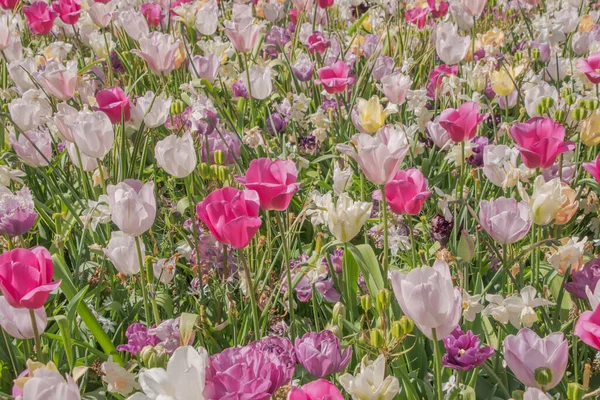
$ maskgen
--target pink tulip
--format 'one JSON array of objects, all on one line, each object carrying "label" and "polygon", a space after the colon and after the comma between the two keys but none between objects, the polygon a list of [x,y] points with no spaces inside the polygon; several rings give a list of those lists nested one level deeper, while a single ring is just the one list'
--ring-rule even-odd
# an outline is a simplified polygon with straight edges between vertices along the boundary
[{"label": "pink tulip", "polygon": [[255,46],[262,28],[261,25],[255,24],[253,23],[252,18],[248,18],[238,21],[224,21],[225,28],[224,30],[237,51],[241,53],[248,53],[252,51]]},{"label": "pink tulip", "polygon": [[587,162],[583,163],[583,168],[589,173],[599,182],[600,182],[600,153],[593,162]]},{"label": "pink tulip", "polygon": [[354,77],[349,77],[350,68],[344,61],[340,60],[330,66],[328,66],[321,68],[317,71],[319,79],[314,81],[317,84],[322,84],[327,93],[331,94],[344,92],[347,86],[355,81]]},{"label": "pink tulip", "polygon": [[57,15],[44,1],[37,1],[28,6],[23,7],[23,12],[28,22],[29,27],[32,33],[37,34],[48,34],[52,28],[54,20]]},{"label": "pink tulip", "polygon": [[104,112],[109,118],[113,124],[121,123],[122,118],[126,121],[130,119],[130,99],[120,87],[111,87],[110,88],[104,89],[98,92],[96,96],[96,100],[98,104],[98,110]]},{"label": "pink tulip", "polygon": [[11,10],[15,9],[20,0],[0,0],[0,7],[1,7],[6,10]]},{"label": "pink tulip", "polygon": [[220,243],[231,246],[235,248],[243,248],[247,246],[258,230],[261,224],[261,220],[258,216],[260,205],[258,193],[252,190],[240,190],[230,187],[225,187],[216,190],[209,194],[202,202],[198,203],[196,210],[197,215],[200,220],[205,223],[210,231]]},{"label": "pink tulip", "polygon": [[160,4],[144,3],[141,7],[141,12],[144,16],[146,18],[147,22],[150,27],[155,27],[159,26],[162,18],[162,10]]},{"label": "pink tulip", "polygon": [[528,168],[548,168],[552,166],[559,154],[573,150],[576,146],[572,141],[565,142],[565,129],[563,126],[549,118],[536,117],[530,119],[524,123],[515,123],[510,129],[510,133],[512,137],[517,143],[523,162]]},{"label": "pink tulip", "polygon": [[436,67],[431,71],[429,75],[427,89],[427,93],[428,97],[432,98],[436,98],[439,90],[443,85],[443,78],[452,75],[458,75],[458,65],[450,66],[446,64],[443,64]]},{"label": "pink tulip", "polygon": [[334,2],[334,0],[318,0],[318,6],[321,8],[325,9],[329,7],[333,6]]},{"label": "pink tulip", "polygon": [[[22,308],[15,308],[9,305],[5,297],[0,297],[0,325],[6,332],[9,336],[19,339],[34,339],[34,331],[29,310]],[[47,317],[44,307],[39,308],[34,310],[36,321],[36,326],[39,332],[45,331],[47,324]]]},{"label": "pink tulip", "polygon": [[[527,386],[545,390],[549,390],[556,386],[561,380],[565,373],[568,361],[569,346],[568,341],[564,339],[564,334],[560,332],[554,332],[542,339],[533,331],[527,328],[522,328],[517,335],[509,335],[504,341],[504,358],[507,365],[519,380]],[[543,386],[535,380],[536,371],[540,372],[544,371],[548,372],[551,377],[550,381]]]},{"label": "pink tulip", "polygon": [[579,71],[586,75],[586,76],[591,83],[596,84],[600,83],[600,51],[586,58],[581,58],[577,63],[577,67]]},{"label": "pink tulip", "polygon": [[424,28],[430,11],[428,7],[422,8],[418,7],[414,7],[413,9],[407,10],[405,15],[406,21],[417,26],[420,30]]},{"label": "pink tulip", "polygon": [[[419,214],[425,201],[432,193],[432,191],[427,191],[428,182],[421,172],[421,171],[415,168],[398,171],[391,181],[385,185],[385,189],[386,199],[392,211],[397,214],[402,214],[415,215]],[[381,200],[381,191],[376,191],[373,196],[376,199]]]},{"label": "pink tulip", "polygon": [[292,387],[291,391],[288,394],[287,400],[343,400],[344,398],[335,385],[329,381],[322,379],[320,379],[304,385],[301,387]]},{"label": "pink tulip", "polygon": [[76,23],[80,17],[81,9],[81,0],[59,0],[52,3],[52,8],[59,16],[62,21],[66,24],[72,25]]},{"label": "pink tulip", "polygon": [[576,323],[574,330],[574,334],[580,338],[586,344],[600,351],[600,307],[596,307],[594,311],[586,311],[582,313]]},{"label": "pink tulip", "polygon": [[260,205],[263,210],[275,210],[282,211],[287,209],[292,198],[299,188],[301,184],[296,182],[298,173],[295,164],[291,161],[276,160],[272,161],[266,158],[262,158],[252,160],[248,169],[245,177],[236,177],[236,180],[249,189],[257,192],[260,200]]},{"label": "pink tulip", "polygon": [[36,309],[42,307],[46,301],[50,292],[59,287],[60,281],[52,281],[53,271],[53,264],[50,254],[47,249],[37,246],[30,250],[19,248],[3,253],[0,257],[0,289],[5,297],[9,305],[16,308],[21,308]]},{"label": "pink tulip", "polygon": [[477,132],[477,127],[487,116],[487,114],[480,114],[479,105],[474,102],[465,102],[457,109],[445,109],[440,115],[439,122],[442,127],[447,131],[454,142],[459,143],[464,141],[473,139]]}]

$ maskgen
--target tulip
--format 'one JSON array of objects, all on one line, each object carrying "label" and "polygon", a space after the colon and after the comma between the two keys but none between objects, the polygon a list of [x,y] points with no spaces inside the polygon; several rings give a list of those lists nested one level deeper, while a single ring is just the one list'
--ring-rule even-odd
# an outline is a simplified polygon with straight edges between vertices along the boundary
[{"label": "tulip", "polygon": [[194,76],[200,79],[206,79],[207,81],[212,83],[217,78],[221,63],[219,58],[214,54],[208,54],[204,56],[195,56],[191,58],[192,65],[190,69]]},{"label": "tulip", "polygon": [[208,36],[212,36],[216,31],[218,27],[219,19],[219,9],[215,0],[211,0],[201,5],[203,6],[198,11],[196,15],[196,22],[195,26],[198,31],[203,35]]},{"label": "tulip", "polygon": [[479,114],[479,104],[472,102],[465,102],[457,109],[445,109],[440,115],[439,122],[442,127],[447,131],[454,142],[459,143],[464,141],[473,139],[477,132],[477,126],[487,118],[487,114]]},{"label": "tulip", "polygon": [[459,0],[459,3],[468,15],[475,17],[481,15],[487,3],[487,0]]},{"label": "tulip", "polygon": [[72,131],[80,115],[77,109],[76,109],[64,102],[60,102],[62,103],[57,104],[57,111],[54,115],[53,120],[56,126],[57,130],[58,136],[68,142],[73,143],[75,140]]},{"label": "tulip", "polygon": [[44,71],[40,73],[41,79],[41,83],[48,93],[63,101],[70,99],[74,94],[77,84],[77,78],[78,74],[77,61],[73,60],[69,61],[66,67],[60,63],[52,60],[47,63]]},{"label": "tulip", "polygon": [[590,162],[585,162],[582,164],[584,169],[597,181],[600,182],[600,153],[595,159],[594,161]]},{"label": "tulip", "polygon": [[315,62],[311,61],[310,57],[304,53],[297,57],[296,61],[291,67],[295,77],[301,82],[305,82],[310,81],[312,77],[314,72]]},{"label": "tulip", "polygon": [[260,158],[252,160],[248,169],[245,177],[236,177],[236,180],[250,190],[256,191],[259,197],[261,208],[265,210],[272,210],[283,211],[287,209],[292,198],[299,188],[301,184],[296,182],[298,173],[295,165],[292,161],[286,160],[285,161],[279,160],[272,161],[266,158]]},{"label": "tulip", "polygon": [[350,198],[346,193],[342,193],[338,198],[334,208],[329,210],[327,217],[327,223],[330,231],[336,239],[344,243],[348,242],[354,238],[360,231],[362,227],[370,216],[372,205],[371,203],[355,201]]},{"label": "tulip", "polygon": [[88,13],[93,23],[97,26],[101,28],[106,28],[111,22],[113,18],[113,14],[116,8],[116,3],[110,2],[105,4],[100,2],[94,2],[89,5]]},{"label": "tulip", "polygon": [[71,133],[75,143],[81,152],[89,157],[93,158],[102,159],[112,148],[114,141],[114,131],[110,118],[102,111],[90,112],[85,110],[80,112],[77,120],[71,129]]},{"label": "tulip", "polygon": [[360,370],[354,377],[348,373],[339,376],[338,381],[347,392],[351,395],[353,399],[362,399],[377,400],[382,399],[387,400],[392,399],[400,392],[400,385],[398,379],[393,376],[386,376],[386,361],[384,355],[379,355],[376,360],[370,361],[366,355],[361,361]]},{"label": "tulip", "polygon": [[216,131],[209,134],[205,135],[202,148],[201,149],[201,159],[207,163],[212,163],[215,158],[215,152],[219,151],[223,152],[223,160],[221,160],[223,165],[230,165],[234,164],[235,160],[240,157],[241,151],[241,141],[236,133],[231,133],[223,129],[218,132]]},{"label": "tulip", "polygon": [[[11,306],[8,302],[5,297],[0,297],[0,326],[5,330],[7,334],[17,339],[33,339],[35,335],[31,320],[30,314],[28,310],[23,308],[16,308]],[[39,333],[45,331],[47,323],[47,316],[43,306],[34,310],[36,325]]]},{"label": "tulip", "polygon": [[479,215],[480,223],[483,229],[498,243],[503,245],[515,243],[525,237],[529,231],[532,223],[531,212],[527,202],[523,201],[519,202],[511,198],[500,197],[495,199],[481,201]]},{"label": "tulip", "polygon": [[486,346],[480,347],[480,338],[471,331],[464,333],[458,326],[451,334],[442,339],[446,352],[443,357],[442,364],[446,367],[457,370],[464,371],[472,370],[485,362],[494,353],[494,349],[490,346]]},{"label": "tulip", "polygon": [[390,103],[400,105],[404,103],[406,98],[407,93],[413,82],[411,78],[398,72],[381,77],[381,89]]},{"label": "tulip", "polygon": [[386,76],[390,75],[394,73],[394,63],[395,65],[394,59],[388,56],[380,56],[375,62],[373,66],[372,75],[375,80],[380,81]]},{"label": "tulip", "polygon": [[14,18],[11,12],[2,12],[0,15],[0,51],[4,51],[8,49],[16,42],[16,38],[13,34],[14,29],[18,29],[14,25]]},{"label": "tulip", "polygon": [[243,248],[247,246],[258,230],[261,224],[261,220],[258,216],[260,205],[259,197],[258,193],[252,190],[240,190],[230,187],[225,187],[211,192],[203,201],[197,204],[196,211],[198,218],[205,223],[210,231],[220,243],[231,246],[235,248]]},{"label": "tulip", "polygon": [[551,398],[542,391],[536,388],[527,388],[527,389],[523,395],[523,400],[551,400]]},{"label": "tulip", "polygon": [[78,385],[71,376],[67,375],[65,380],[58,371],[45,368],[41,368],[33,371],[32,375],[25,383],[23,389],[22,400],[36,400],[40,399],[51,400],[80,400],[81,398]]},{"label": "tulip", "polygon": [[344,61],[340,60],[331,65],[319,69],[317,72],[319,79],[315,80],[315,84],[322,84],[327,93],[331,94],[344,92],[349,84],[353,84],[355,80],[353,77],[349,77],[350,68]]},{"label": "tulip", "polygon": [[37,66],[35,61],[31,56],[23,59],[13,61],[8,64],[8,72],[10,77],[17,86],[22,92],[26,92],[30,89],[34,89],[36,88],[34,75],[35,77],[37,73]]},{"label": "tulip", "polygon": [[45,35],[49,33],[52,28],[54,20],[57,15],[45,1],[37,1],[28,6],[23,7],[23,12],[27,20],[30,29],[33,34],[41,34]]},{"label": "tulip", "polygon": [[18,136],[18,139],[14,133],[9,134],[10,143],[17,155],[22,159],[24,163],[32,167],[36,167],[47,166],[52,158],[51,136],[46,130],[35,130],[22,133]]},{"label": "tulip", "polygon": [[516,186],[521,178],[527,175],[528,169],[524,166],[517,168],[517,161],[519,153],[517,149],[511,148],[505,145],[492,145],[485,146],[483,153],[483,172],[490,182],[497,186],[507,188]]},{"label": "tulip", "polygon": [[115,124],[123,122],[121,120],[128,121],[130,118],[130,99],[120,87],[112,87],[110,88],[104,89],[98,92],[96,96],[96,100],[98,104],[98,110],[104,112],[110,119],[111,123]]},{"label": "tulip", "polygon": [[583,122],[581,126],[581,140],[584,145],[589,146],[595,146],[600,144],[600,113],[596,112],[592,112],[590,116],[585,120]]},{"label": "tulip", "polygon": [[[385,185],[385,193],[387,202],[391,210],[395,213],[402,215],[402,214],[415,215],[419,214],[425,201],[433,193],[427,190],[427,180],[419,170],[415,168],[410,169],[398,171],[392,180]],[[376,191],[373,197],[376,199],[381,199],[381,191]]]},{"label": "tulip", "polygon": [[236,50],[241,53],[249,53],[253,50],[255,46],[262,28],[260,25],[253,23],[252,17],[248,18],[244,18],[239,21],[225,21],[224,23],[225,29],[224,30]]},{"label": "tulip", "polygon": [[192,173],[196,166],[197,162],[197,157],[192,136],[187,132],[180,138],[176,135],[170,135],[156,144],[155,151],[156,163],[169,174],[178,178],[183,178]]},{"label": "tulip", "polygon": [[81,0],[57,0],[52,3],[52,8],[58,15],[62,22],[69,25],[74,25],[79,19],[81,11]]},{"label": "tulip", "polygon": [[37,213],[35,212],[34,203],[29,189],[25,185],[13,195],[8,188],[0,186],[0,235],[6,235],[10,237],[21,236],[30,230],[37,220]]},{"label": "tulip", "polygon": [[12,100],[8,106],[11,118],[15,125],[22,131],[27,131],[35,129],[47,119],[52,113],[52,109],[48,99],[44,96],[43,92],[35,89],[30,89],[24,93],[21,97]]},{"label": "tulip", "polygon": [[418,29],[423,29],[425,26],[429,12],[429,7],[415,7],[406,11],[405,16],[406,21],[412,24],[417,26]]},{"label": "tulip", "polygon": [[427,136],[435,145],[441,149],[445,149],[450,146],[451,138],[448,132],[440,125],[439,120],[439,115],[432,121],[428,121],[426,124],[426,130]]},{"label": "tulip", "polygon": [[155,31],[145,37],[139,38],[140,50],[132,50],[133,53],[144,59],[147,63],[151,71],[155,74],[169,74],[175,67],[175,60],[177,51],[179,48],[179,41],[174,39],[171,35]]},{"label": "tulip", "polygon": [[439,90],[443,87],[444,78],[450,75],[458,75],[458,65],[450,66],[446,64],[441,65],[433,68],[429,75],[428,83],[427,88],[427,95],[432,98],[437,98]]},{"label": "tulip", "polygon": [[137,98],[135,104],[131,109],[131,117],[133,125],[139,128],[142,120],[147,128],[156,128],[163,125],[168,119],[172,102],[172,98],[164,95],[155,95],[152,91],[147,91],[145,95]]},{"label": "tulip", "polygon": [[358,99],[357,110],[357,122],[360,126],[362,132],[372,134],[378,131],[385,123],[385,116],[384,110],[377,96],[372,96],[368,101],[364,99]]},{"label": "tulip", "polygon": [[[537,117],[541,116],[538,110],[538,104],[539,106],[544,98],[551,98],[556,103],[559,101],[557,89],[553,86],[551,86],[546,82],[541,82],[541,83],[531,88],[524,91],[525,94],[524,99],[524,104],[528,114],[531,117]],[[554,108],[550,108],[547,112],[552,112]],[[516,91],[514,91],[515,94],[516,96]]]},{"label": "tulip", "polygon": [[322,55],[331,46],[331,42],[325,38],[324,34],[318,31],[314,31],[308,38],[306,44],[309,53],[313,54],[316,52]]},{"label": "tulip", "polygon": [[[287,400],[344,400],[344,398],[334,384],[326,380],[320,379],[306,384],[301,387],[292,387],[288,395]],[[318,2],[321,3],[321,0]]]},{"label": "tulip", "polygon": [[436,45],[435,47],[437,55],[443,62],[449,65],[457,64],[464,59],[470,49],[471,38],[467,36],[463,37],[458,34],[456,26],[449,22],[443,22],[438,25],[436,29],[435,40]]},{"label": "tulip", "polygon": [[[129,236],[122,232],[116,231],[118,232],[111,232],[111,237],[106,248],[103,250],[104,254],[113,264],[119,273],[126,275],[136,275],[140,270],[140,260],[137,251],[131,251],[136,248],[135,239],[131,236]],[[143,241],[139,241],[142,259],[142,263],[144,262],[145,254],[145,248]]]},{"label": "tulip", "polygon": [[26,308],[32,310],[42,307],[46,301],[51,291],[59,287],[61,281],[52,281],[53,271],[53,264],[50,254],[47,249],[37,246],[30,250],[19,248],[5,252],[0,257],[0,289],[9,305],[15,308]]},{"label": "tulip", "polygon": [[426,266],[416,268],[405,274],[399,271],[391,271],[391,277],[393,289],[402,310],[428,338],[434,340],[433,329],[438,340],[448,335],[455,329],[462,314],[462,296],[459,290],[453,287],[449,267],[445,261],[437,261],[432,267]]},{"label": "tulip", "polygon": [[[527,386],[545,390],[549,390],[556,386],[561,380],[565,372],[567,366],[568,360],[569,345],[562,332],[554,332],[542,339],[534,332],[528,328],[524,328],[519,331],[517,335],[509,335],[504,341],[504,358],[507,365],[519,380]],[[550,380],[541,385],[536,379],[536,375],[539,377],[543,372]]]},{"label": "tulip", "polygon": [[572,281],[564,284],[564,288],[572,295],[580,299],[587,299],[586,288],[588,287],[594,289],[597,287],[597,283],[600,279],[600,258],[596,258],[587,262],[580,271],[575,270],[571,272],[571,277]]},{"label": "tulip", "polygon": [[574,330],[574,335],[578,336],[582,341],[597,350],[600,350],[600,307],[596,306],[593,311],[586,311],[582,313],[576,323]]},{"label": "tulip", "polygon": [[578,69],[581,73],[585,74],[589,81],[593,84],[600,84],[600,52],[597,52],[587,58],[583,58],[578,61],[576,65]]},{"label": "tulip", "polygon": [[72,163],[78,168],[80,168],[87,172],[91,172],[95,171],[98,167],[98,160],[87,155],[79,150],[77,146],[73,143],[67,142],[66,145],[67,152]]},{"label": "tulip", "polygon": [[533,186],[533,194],[530,196],[519,186],[521,196],[529,205],[532,212],[532,217],[535,224],[543,226],[548,224],[555,220],[563,205],[568,200],[566,195],[564,194],[562,185],[558,177],[546,182],[542,175],[535,178]]},{"label": "tulip", "polygon": [[563,126],[549,118],[536,117],[530,119],[524,123],[514,123],[511,127],[509,131],[512,137],[517,143],[524,164],[529,168],[548,168],[552,166],[559,154],[573,150],[576,145],[572,142],[565,142],[565,129]]},{"label": "tulip", "polygon": [[20,0],[0,0],[0,7],[1,7],[6,10],[11,10],[15,9]]},{"label": "tulip", "polygon": [[353,140],[356,144],[357,152],[347,145],[337,145],[338,151],[348,155],[354,159],[359,165],[366,178],[373,183],[380,185],[386,184],[392,180],[409,149],[409,145],[406,137],[403,131],[395,129],[381,129],[373,136],[367,134],[361,133],[354,135]]},{"label": "tulip", "polygon": [[[265,99],[273,92],[273,86],[271,78],[271,69],[268,67],[262,67],[258,65],[254,65],[247,71],[241,74],[240,78],[246,88],[254,99],[261,100]],[[250,81],[250,86],[248,83],[248,78]]]},{"label": "tulip", "polygon": [[154,192],[154,184],[152,181],[144,183],[138,180],[128,179],[115,185],[108,185],[107,188],[108,199],[110,207],[112,221],[118,226],[121,231],[130,236],[139,236],[151,228],[154,222],[156,215],[156,202]]},{"label": "tulip", "polygon": [[296,338],[295,343],[296,356],[299,364],[303,366],[314,377],[321,378],[331,374],[342,372],[350,362],[352,354],[352,348],[348,347],[342,352],[338,337],[332,332],[328,330],[324,330],[319,333],[315,332],[309,332],[305,334],[300,338]]},{"label": "tulip", "polygon": [[554,215],[554,225],[564,225],[570,221],[575,214],[578,208],[579,204],[576,200],[577,192],[566,183],[561,181],[561,197],[564,199],[562,204]]},{"label": "tulip", "polygon": [[145,18],[142,14],[132,9],[130,10],[125,10],[120,12],[118,16],[118,20],[119,24],[132,39],[139,41],[149,36],[150,32],[147,22]]},{"label": "tulip", "polygon": [[141,6],[140,10],[142,14],[146,19],[147,22],[150,27],[160,27],[161,19],[163,18],[162,11],[160,4],[150,3],[145,3]]},{"label": "tulip", "polygon": [[508,71],[502,67],[496,71],[492,71],[490,75],[491,86],[496,95],[503,97],[509,96],[515,89],[515,85],[514,81],[516,77],[512,70]]}]

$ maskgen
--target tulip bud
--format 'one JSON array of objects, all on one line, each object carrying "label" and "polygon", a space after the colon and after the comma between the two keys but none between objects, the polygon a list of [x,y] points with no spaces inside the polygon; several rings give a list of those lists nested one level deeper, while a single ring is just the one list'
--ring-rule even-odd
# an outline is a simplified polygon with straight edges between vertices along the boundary
[{"label": "tulip bud", "polygon": [[361,306],[365,312],[366,313],[369,311],[372,305],[371,296],[368,294],[366,294],[362,296],[360,300]]},{"label": "tulip bud", "polygon": [[550,383],[552,380],[552,373],[551,369],[545,367],[541,367],[534,370],[534,377],[535,381],[543,387]]},{"label": "tulip bud", "polygon": [[230,171],[228,167],[226,166],[220,165],[222,166],[218,166],[217,173],[217,174],[219,181],[225,181],[230,175]]},{"label": "tulip bud", "polygon": [[562,97],[566,97],[570,95],[572,92],[571,88],[567,87],[564,88],[560,91]]},{"label": "tulip bud", "polygon": [[514,54],[514,59],[516,63],[517,61],[517,63],[521,61],[523,57],[523,56],[522,52],[519,51]]},{"label": "tulip bud", "polygon": [[346,308],[344,304],[340,302],[338,302],[334,305],[332,319],[332,323],[341,326],[345,317],[346,312]]},{"label": "tulip bud", "polygon": [[143,363],[146,368],[162,368],[166,366],[168,355],[165,350],[164,347],[160,346],[152,347],[154,346],[146,346],[140,351],[140,356]]},{"label": "tulip bud", "polygon": [[468,263],[472,261],[475,253],[475,244],[473,239],[466,230],[462,230],[461,237],[458,244],[457,254],[459,258]]},{"label": "tulip bud", "polygon": [[567,395],[568,400],[582,400],[584,396],[587,392],[583,386],[575,382],[572,382],[568,384],[568,388]]},{"label": "tulip bud", "polygon": [[200,176],[205,179],[210,179],[210,166],[206,163],[201,163],[200,166]]},{"label": "tulip bud", "polygon": [[574,120],[581,121],[587,118],[587,117],[589,113],[586,109],[579,107],[577,107],[572,110],[571,115]]},{"label": "tulip bud", "polygon": [[516,390],[512,392],[512,399],[515,400],[523,400],[524,398],[524,391],[520,390]]},{"label": "tulip bud", "polygon": [[538,60],[540,56],[540,50],[538,48],[535,48],[531,49],[531,55],[534,60]]},{"label": "tulip bud", "polygon": [[472,387],[466,386],[466,387],[462,389],[459,395],[459,399],[464,400],[476,400],[476,395],[474,390]]},{"label": "tulip bud", "polygon": [[575,95],[571,94],[569,94],[569,95],[565,97],[565,102],[567,105],[571,105],[575,104],[576,100],[576,99]]},{"label": "tulip bud", "polygon": [[219,175],[219,166],[215,164],[211,164],[209,168],[210,172],[210,176],[214,179],[218,179]]},{"label": "tulip bud", "polygon": [[587,110],[592,111],[596,110],[600,104],[600,102],[596,99],[589,99],[584,102],[585,103],[584,106]]},{"label": "tulip bud", "polygon": [[377,293],[376,298],[376,308],[379,313],[383,313],[388,307],[390,303],[390,292],[386,289],[382,289]]},{"label": "tulip bud", "polygon": [[400,321],[394,321],[391,326],[391,330],[392,336],[396,339],[402,339],[405,335],[404,329],[403,326]]},{"label": "tulip bud", "polygon": [[554,99],[551,97],[546,96],[541,99],[541,104],[543,104],[546,110],[551,108],[555,103]]},{"label": "tulip bud", "polygon": [[171,104],[171,114],[175,115],[183,112],[185,108],[185,103],[182,101],[178,99],[176,100],[174,100]]},{"label": "tulip bud", "polygon": [[558,109],[554,111],[553,115],[553,119],[558,122],[563,122],[566,116],[566,111],[561,109]]},{"label": "tulip bud", "polygon": [[384,335],[382,330],[377,328],[375,328],[370,331],[370,342],[373,347],[378,348],[382,347],[385,343]]},{"label": "tulip bud", "polygon": [[414,322],[406,316],[402,316],[399,321],[405,334],[409,334],[413,331],[414,327]]},{"label": "tulip bud", "polygon": [[215,164],[219,165],[223,165],[225,160],[225,154],[223,150],[215,150],[213,154],[213,156]]},{"label": "tulip bud", "polygon": [[329,324],[326,326],[326,330],[328,330],[332,332],[341,340],[343,339],[343,334],[342,330],[339,325],[335,325]]}]

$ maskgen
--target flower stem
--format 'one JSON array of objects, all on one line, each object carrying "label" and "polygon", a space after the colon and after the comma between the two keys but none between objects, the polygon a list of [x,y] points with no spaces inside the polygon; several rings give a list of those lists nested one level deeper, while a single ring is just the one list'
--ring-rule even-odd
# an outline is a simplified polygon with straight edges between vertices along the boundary
[{"label": "flower stem", "polygon": [[254,331],[254,336],[256,340],[259,340],[261,337],[257,305],[256,300],[252,278],[250,273],[249,268],[244,255],[243,254],[243,249],[239,249],[238,254],[242,262],[245,277],[248,287],[249,294],[252,312],[253,323]]},{"label": "flower stem", "polygon": [[381,207],[384,209],[382,211],[384,235],[383,242],[383,256],[382,260],[383,268],[384,288],[388,286],[388,270],[389,266],[388,257],[388,223],[387,204],[385,188],[385,185],[381,185]]},{"label": "flower stem", "polygon": [[439,343],[435,327],[432,331],[432,336],[434,351],[434,375],[435,395],[438,400],[443,400],[442,382],[442,369],[441,358],[442,356],[440,350]]},{"label": "flower stem", "polygon": [[[288,305],[290,316],[290,336],[293,343],[296,337],[296,332],[294,324],[295,322],[295,316],[293,292],[293,284],[291,276],[290,257],[288,244],[287,239],[287,234],[284,222],[281,213],[277,213],[278,218],[278,222],[280,226],[281,236],[284,253],[287,284]],[[314,297],[314,291],[313,294]]]},{"label": "flower stem", "polygon": [[406,219],[408,223],[411,248],[413,268],[417,268],[418,265],[417,256],[414,237],[414,229],[412,221],[412,217],[408,214]]},{"label": "flower stem", "polygon": [[140,265],[140,282],[143,300],[144,306],[145,318],[146,324],[149,328],[151,321],[149,311],[150,308],[148,304],[148,297],[146,291],[146,284],[144,262],[142,256],[141,248],[140,243],[140,237],[136,235],[135,240],[137,253],[138,257],[138,261]]},{"label": "flower stem", "polygon": [[38,328],[34,309],[29,309],[29,312],[33,330],[34,332],[34,336],[36,352],[37,357],[38,361],[43,363],[44,361],[42,357],[42,350],[41,339],[40,337]]}]

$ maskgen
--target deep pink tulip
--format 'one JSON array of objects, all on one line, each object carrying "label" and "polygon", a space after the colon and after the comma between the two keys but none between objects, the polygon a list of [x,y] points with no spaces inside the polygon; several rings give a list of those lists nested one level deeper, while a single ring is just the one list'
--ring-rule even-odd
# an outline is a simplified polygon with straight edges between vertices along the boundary
[{"label": "deep pink tulip", "polygon": [[314,81],[317,84],[322,84],[327,93],[331,94],[336,93],[340,93],[344,91],[348,85],[354,83],[355,79],[349,76],[350,68],[344,61],[340,60],[330,66],[328,66],[321,68],[317,71],[319,79]]},{"label": "deep pink tulip", "polygon": [[600,83],[600,51],[586,58],[581,58],[577,63],[577,67],[579,71],[586,75],[586,76],[591,83],[596,84]]},{"label": "deep pink tulip", "polygon": [[[385,185],[385,189],[386,199],[391,210],[397,214],[402,214],[415,215],[419,214],[425,201],[433,192],[427,190],[428,186],[427,180],[419,170],[415,168],[410,169],[397,171],[393,179]],[[381,191],[376,191],[373,196],[376,199],[381,199]]]},{"label": "deep pink tulip", "polygon": [[414,7],[413,9],[407,10],[405,15],[406,21],[417,26],[420,30],[424,28],[430,11],[428,7],[422,8],[418,7]]},{"label": "deep pink tulip", "polygon": [[464,141],[473,139],[476,136],[478,124],[482,122],[487,116],[487,114],[480,114],[479,104],[474,102],[465,102],[457,109],[446,109],[440,114],[439,121],[440,125],[447,131],[454,142],[459,143]]},{"label": "deep pink tulip", "polygon": [[583,168],[589,173],[599,182],[600,182],[600,153],[593,162],[587,162],[583,163]]},{"label": "deep pink tulip", "polygon": [[260,205],[258,193],[252,190],[240,190],[230,187],[215,190],[211,193],[201,202],[196,206],[196,212],[199,219],[206,224],[210,231],[220,243],[231,246],[235,248],[243,248],[247,246],[258,230],[261,224],[261,220],[258,216]]},{"label": "deep pink tulip", "polygon": [[0,0],[0,7],[1,7],[6,10],[11,10],[15,9],[20,0]]},{"label": "deep pink tulip", "polygon": [[125,121],[130,120],[130,99],[120,87],[111,87],[100,91],[96,95],[96,100],[98,104],[98,110],[104,112],[109,118],[114,125],[121,122],[123,117]]},{"label": "deep pink tulip", "polygon": [[510,134],[517,144],[520,152],[523,163],[529,168],[533,169],[538,167],[545,168],[551,167],[559,154],[573,150],[576,145],[570,141],[565,142],[565,127],[549,118],[536,117],[530,119],[524,123],[514,123],[510,129]]},{"label": "deep pink tulip", "polygon": [[595,311],[586,311],[581,314],[574,328],[574,334],[580,338],[586,344],[600,351],[600,307],[596,307]]},{"label": "deep pink tulip", "polygon": [[434,68],[430,73],[428,78],[427,91],[427,95],[431,98],[436,98],[438,90],[442,88],[443,82],[443,78],[450,75],[458,75],[458,65],[451,66],[446,64],[442,64]]},{"label": "deep pink tulip", "polygon": [[46,301],[50,292],[59,287],[61,281],[52,281],[53,273],[53,264],[50,254],[47,249],[37,246],[30,250],[19,248],[3,253],[0,257],[0,289],[7,301],[12,307],[19,308],[36,309],[42,307]]},{"label": "deep pink tulip", "polygon": [[277,160],[273,161],[266,158],[262,158],[252,160],[248,169],[245,177],[236,177],[236,180],[249,189],[257,192],[260,200],[260,205],[263,210],[275,210],[282,211],[287,209],[292,198],[299,188],[301,184],[296,182],[298,173],[295,165],[292,161],[286,160]]},{"label": "deep pink tulip", "polygon": [[58,15],[61,20],[66,24],[72,25],[76,23],[80,17],[81,9],[81,0],[59,0],[52,3],[52,8]]},{"label": "deep pink tulip", "polygon": [[436,0],[428,0],[428,5],[430,9],[432,17],[435,18],[439,18],[444,16],[448,13],[449,7],[449,3],[445,1],[442,1],[437,4]]},{"label": "deep pink tulip", "polygon": [[32,33],[37,34],[48,34],[52,28],[54,20],[57,15],[44,1],[37,1],[28,6],[23,7],[23,12],[28,22],[29,27]]},{"label": "deep pink tulip", "polygon": [[146,19],[149,26],[154,27],[160,26],[160,23],[163,16],[162,11],[160,4],[148,3],[144,3],[141,7],[141,12]]},{"label": "deep pink tulip", "polygon": [[321,8],[325,9],[329,7],[333,6],[334,2],[334,0],[318,0],[318,6]]},{"label": "deep pink tulip", "polygon": [[344,398],[335,385],[329,381],[322,379],[320,379],[306,384],[301,387],[292,387],[291,391],[288,394],[287,400],[343,400]]}]

